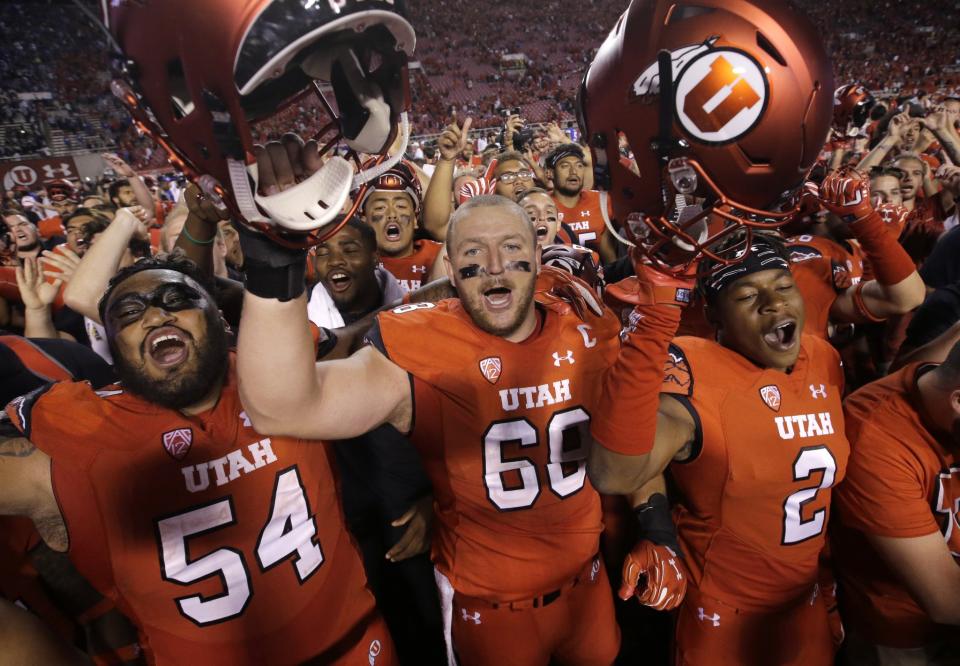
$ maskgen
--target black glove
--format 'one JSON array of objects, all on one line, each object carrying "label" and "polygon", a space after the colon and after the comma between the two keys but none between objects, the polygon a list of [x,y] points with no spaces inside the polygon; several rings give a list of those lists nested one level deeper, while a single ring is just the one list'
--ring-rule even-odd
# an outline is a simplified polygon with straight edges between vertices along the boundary
[{"label": "black glove", "polygon": [[308,250],[300,248],[288,248],[279,244],[266,235],[251,230],[240,224],[235,224],[239,234],[241,247],[244,257],[243,271],[245,288],[254,295],[262,298],[275,299],[284,302],[298,298],[305,290],[306,256]]}]

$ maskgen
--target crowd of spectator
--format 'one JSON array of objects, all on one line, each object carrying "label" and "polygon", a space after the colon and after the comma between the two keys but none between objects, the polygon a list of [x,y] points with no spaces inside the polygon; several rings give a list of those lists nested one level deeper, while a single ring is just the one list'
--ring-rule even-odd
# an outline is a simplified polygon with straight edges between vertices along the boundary
[{"label": "crowd of spectator", "polygon": [[[412,2],[407,6],[418,35],[416,57],[419,66],[411,68],[412,128],[414,135],[437,134],[452,113],[473,118],[473,129],[499,127],[505,112],[516,112],[530,123],[572,120],[577,88],[588,61],[626,3],[622,0],[590,0],[573,9],[558,0],[532,4],[516,3],[467,4],[446,0]],[[112,149],[139,168],[162,166],[163,156],[132,127],[124,111],[109,92],[110,71],[105,37],[74,4],[61,0],[14,2],[0,4],[0,36],[5,46],[0,58],[0,80],[4,81],[0,123],[17,125],[5,135],[0,158],[22,157],[47,152]],[[956,4],[938,0],[905,9],[902,3],[859,0],[846,4],[840,18],[832,6],[803,0],[793,0],[795,7],[813,17],[833,56],[837,82],[859,80],[872,90],[888,94],[943,93],[960,86],[960,36],[948,28],[960,21]],[[257,131],[262,139],[276,134],[280,126],[308,133],[323,125],[319,104],[306,98]],[[50,100],[17,101],[16,93],[50,92]],[[92,15],[99,11],[94,3],[87,3]]]}]

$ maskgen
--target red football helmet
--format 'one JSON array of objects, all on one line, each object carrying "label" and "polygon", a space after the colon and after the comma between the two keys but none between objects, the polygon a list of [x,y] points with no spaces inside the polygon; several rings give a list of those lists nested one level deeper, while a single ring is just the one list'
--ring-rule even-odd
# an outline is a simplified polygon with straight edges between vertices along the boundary
[{"label": "red football helmet", "polygon": [[865,123],[869,114],[876,102],[871,93],[859,83],[850,83],[836,89],[834,95],[833,118],[833,127],[842,137],[846,135],[848,127],[852,126],[858,129]]},{"label": "red football helmet", "polygon": [[[412,166],[406,160],[402,160],[385,172],[371,180],[363,192],[354,192],[354,198],[358,203],[358,210],[362,211],[366,201],[373,192],[380,190],[404,192],[410,196],[415,213],[418,215],[422,206],[423,194],[421,183]],[[373,160],[365,166],[373,167]]]},{"label": "red football helmet", "polygon": [[[698,0],[690,4],[668,0],[633,0],[597,53],[583,80],[578,101],[580,127],[594,153],[599,185],[610,191],[614,208],[631,241],[641,248],[659,270],[681,275],[701,255],[723,263],[736,254],[730,247],[720,257],[715,250],[723,239],[739,227],[775,228],[789,221],[798,208],[798,190],[824,144],[830,127],[833,85],[831,64],[811,23],[778,0]],[[750,234],[742,241],[749,248]]]},{"label": "red football helmet", "polygon": [[[406,140],[407,129],[405,113],[409,99],[406,64],[415,47],[415,33],[404,16],[404,0],[117,0],[104,4],[106,25],[123,56],[122,77],[114,82],[113,91],[124,102],[138,126],[169,152],[171,161],[211,195],[219,195],[237,219],[289,245],[312,245],[336,231],[329,224],[341,211],[351,190],[387,169],[402,156],[384,157],[400,126]],[[253,123],[272,117],[311,92],[317,94],[332,120],[314,137],[324,145],[319,154],[328,155],[321,169],[287,190],[268,196],[257,192],[258,173],[251,130]],[[381,155],[374,168],[361,171],[359,153]],[[341,139],[346,143],[350,160],[329,152]],[[335,98],[336,112],[324,92]]]}]

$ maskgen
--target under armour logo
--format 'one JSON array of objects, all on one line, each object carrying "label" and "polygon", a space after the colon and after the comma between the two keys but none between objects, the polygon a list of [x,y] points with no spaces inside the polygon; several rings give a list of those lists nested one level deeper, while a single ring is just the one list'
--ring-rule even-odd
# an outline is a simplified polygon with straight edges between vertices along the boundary
[{"label": "under armour logo", "polygon": [[479,612],[468,613],[466,609],[461,608],[461,613],[463,621],[472,621],[477,625],[481,624],[481,617]]},{"label": "under armour logo", "polygon": [[427,267],[423,265],[412,265],[410,271],[415,274],[420,273],[426,274],[427,270]]},{"label": "under armour logo", "polygon": [[827,399],[827,394],[825,386],[826,385],[820,384],[818,389],[814,384],[810,384],[809,387],[813,399],[822,398]]},{"label": "under armour logo", "polygon": [[250,419],[245,411],[240,411],[239,417],[242,422],[244,426],[249,428],[253,426]]},{"label": "under armour logo", "polygon": [[562,356],[557,352],[553,352],[553,362],[556,367],[560,367],[561,361],[568,361],[571,365],[575,363],[573,352],[571,350],[567,350],[566,356]]},{"label": "under armour logo", "polygon": [[65,162],[61,162],[58,167],[50,164],[46,164],[41,167],[43,169],[46,180],[51,180],[60,178],[64,179],[69,178],[74,176],[70,164]]},{"label": "under armour logo", "polygon": [[581,211],[581,218],[588,217],[590,217],[591,213],[591,211],[589,210],[585,210]]},{"label": "under armour logo", "polygon": [[700,607],[698,610],[698,618],[700,621],[711,620],[712,626],[716,627],[720,626],[720,616],[717,612],[711,615],[705,615],[704,608]]}]

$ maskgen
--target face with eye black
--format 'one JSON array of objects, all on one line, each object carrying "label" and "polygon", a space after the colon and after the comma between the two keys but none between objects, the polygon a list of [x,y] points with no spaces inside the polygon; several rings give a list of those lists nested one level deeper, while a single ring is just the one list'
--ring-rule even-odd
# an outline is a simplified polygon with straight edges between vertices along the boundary
[{"label": "face with eye black", "polygon": [[391,257],[403,257],[411,255],[414,248],[414,234],[416,227],[416,212],[410,195],[404,192],[385,190],[375,190],[364,204],[363,221],[376,231],[378,252]]},{"label": "face with eye black", "polygon": [[762,367],[785,371],[795,364],[800,350],[800,337],[806,317],[802,297],[789,270],[774,269],[755,272],[741,277],[722,289],[710,306],[710,316],[717,324],[719,342]]},{"label": "face with eye black", "polygon": [[202,401],[219,388],[228,362],[226,333],[215,304],[204,288],[183,273],[167,269],[150,269],[133,274],[114,288],[104,309],[104,324],[117,371],[122,383],[127,390],[151,402],[173,409],[183,409]]},{"label": "face with eye black", "polygon": [[514,341],[522,341],[531,331],[536,319],[533,301],[537,271],[540,264],[540,251],[529,221],[512,210],[502,207],[477,207],[458,221],[447,240],[448,254],[445,259],[448,275],[456,288],[460,301],[476,325],[486,332]]},{"label": "face with eye black", "polygon": [[548,194],[540,192],[533,192],[522,197],[519,202],[533,223],[536,231],[538,244],[542,246],[553,243],[559,230],[560,223],[556,203]]}]

